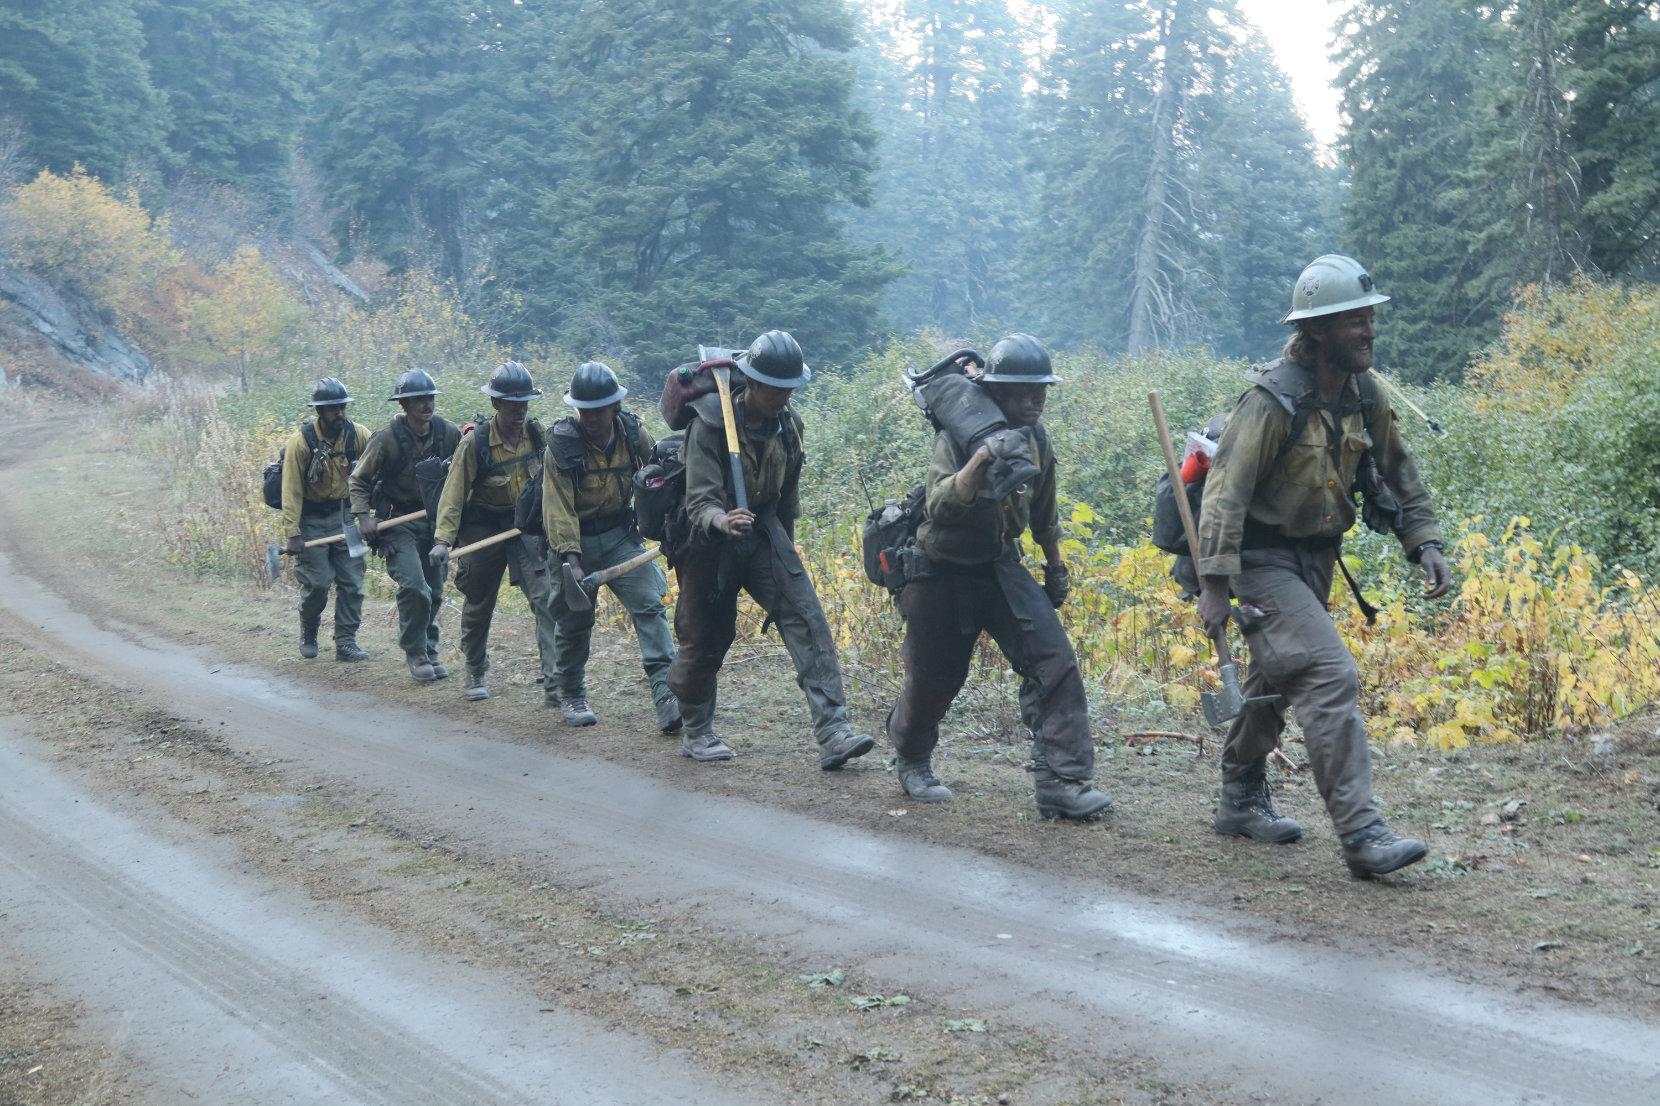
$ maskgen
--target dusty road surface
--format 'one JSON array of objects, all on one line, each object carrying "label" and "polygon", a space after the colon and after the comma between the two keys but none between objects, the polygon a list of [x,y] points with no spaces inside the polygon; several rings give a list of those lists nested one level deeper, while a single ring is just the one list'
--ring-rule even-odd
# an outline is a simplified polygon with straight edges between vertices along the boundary
[{"label": "dusty road surface", "polygon": [[143,1093],[148,1101],[423,1104],[584,1102],[625,1104],[753,1101],[740,1088],[719,1087],[685,1065],[659,1059],[638,1041],[579,1016],[545,1007],[501,978],[421,955],[300,896],[248,876],[219,850],[161,840],[26,753],[14,724],[0,720],[0,777],[6,784],[0,815],[0,906],[6,946],[87,1008],[100,1036],[120,1042],[121,1063],[138,1063],[151,1084]]},{"label": "dusty road surface", "polygon": [[[1407,1103],[1660,1102],[1660,1028],[1639,1020],[1524,999],[1506,991],[1449,980],[1402,954],[1337,951],[1284,941],[1274,927],[1193,914],[1091,884],[1038,875],[970,851],[897,840],[740,800],[691,793],[616,764],[493,739],[474,728],[346,691],[323,693],[198,656],[186,647],[90,618],[0,554],[0,604],[41,651],[159,705],[247,756],[280,761],[287,771],[370,797],[392,817],[439,829],[453,840],[623,901],[667,903],[806,962],[836,964],[884,986],[995,1011],[1079,1048],[1154,1056],[1169,1079],[1228,1084],[1227,1097],[1276,1101]],[[349,1074],[350,1095],[396,1099],[410,1071],[424,1088],[476,1086],[507,1097],[544,1072],[513,1064],[522,1016],[503,1022],[491,1005],[516,1001],[476,979],[459,988],[421,975],[363,934],[327,935],[317,917],[289,916],[266,941],[256,938],[259,894],[230,884],[223,925],[209,946],[227,971],[225,985],[187,988],[177,1003],[236,1010],[236,1031],[251,1043],[263,1025],[296,1026],[287,1064],[245,1075],[299,1081]],[[9,864],[23,863],[37,910],[53,895],[77,896],[84,926],[113,911],[144,920],[120,954],[159,980],[188,964],[189,932],[213,933],[191,908],[190,881],[209,879],[199,860],[168,852],[178,879],[135,877],[138,832],[100,832],[56,816],[50,798],[15,807],[0,828]],[[464,1010],[446,1049],[429,1049],[398,988],[445,995]],[[373,977],[371,986],[325,989],[331,998],[300,1003],[284,985],[310,964],[318,979]],[[41,962],[70,982],[88,965],[44,949]],[[40,770],[19,759],[0,766],[9,778],[53,787]],[[605,1101],[605,1068],[582,1067],[582,1051],[548,1046],[601,1084],[593,1101]],[[340,1011],[326,1032],[299,1032],[313,1010]],[[332,951],[310,962],[299,950],[308,931]],[[692,1101],[733,1102],[736,1093],[705,1094],[683,1083]],[[648,1101],[665,1085],[648,1073],[635,1100]]]}]

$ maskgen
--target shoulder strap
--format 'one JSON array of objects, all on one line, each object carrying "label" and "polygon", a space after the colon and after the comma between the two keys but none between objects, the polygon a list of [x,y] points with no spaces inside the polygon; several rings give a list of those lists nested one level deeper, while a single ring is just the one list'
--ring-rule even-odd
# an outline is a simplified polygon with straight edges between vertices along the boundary
[{"label": "shoulder strap", "polygon": [[493,466],[493,460],[489,442],[490,425],[487,421],[476,424],[471,433],[474,439],[475,471],[473,481],[474,487],[483,480]]},{"label": "shoulder strap", "polygon": [[639,436],[641,425],[639,418],[625,411],[618,413],[624,428],[624,443],[629,456],[631,471],[637,471],[644,465]]},{"label": "shoulder strap", "polygon": [[316,430],[312,420],[303,420],[300,426],[301,432],[309,450],[314,454],[321,448],[321,440]]}]

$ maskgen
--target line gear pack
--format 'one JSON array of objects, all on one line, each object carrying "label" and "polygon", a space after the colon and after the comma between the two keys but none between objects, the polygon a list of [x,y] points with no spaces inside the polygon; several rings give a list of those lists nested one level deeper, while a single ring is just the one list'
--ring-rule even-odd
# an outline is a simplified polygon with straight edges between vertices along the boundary
[{"label": "line gear pack", "polygon": [[[390,424],[391,436],[397,447],[397,458],[391,466],[383,465],[370,490],[370,505],[373,512],[381,518],[391,517],[395,506],[388,490],[411,465],[420,465],[416,459],[420,451],[413,434],[404,421],[395,420]],[[447,440],[451,425],[439,416],[432,415],[429,426],[430,441],[436,446]],[[436,512],[429,509],[428,519],[435,519]],[[448,460],[447,455],[426,459]],[[418,473],[416,473],[417,488],[421,487]]]},{"label": "line gear pack", "polygon": [[906,550],[914,547],[917,532],[925,516],[926,502],[926,483],[915,485],[903,498],[887,500],[882,506],[870,510],[862,531],[862,548],[865,573],[869,581],[897,596],[908,581],[905,564],[908,559]]},{"label": "line gear pack", "polygon": [[656,441],[645,463],[634,473],[634,501],[637,526],[644,537],[662,543],[668,549],[678,548],[690,535],[684,506],[686,482],[684,457],[685,431],[677,431]]},{"label": "line gear pack", "polygon": [[[633,497],[635,476],[644,465],[640,440],[640,420],[628,412],[618,411],[617,418],[621,425],[621,435],[629,463],[629,478],[623,481],[623,505],[613,516],[584,520],[582,524],[585,533],[596,532],[634,523]],[[589,449],[577,418],[565,417],[553,423],[548,432],[549,448],[554,466],[577,486],[586,474]],[[541,489],[545,471],[535,478],[536,491],[534,509],[526,507],[522,520],[518,504],[515,510],[515,525],[528,533],[542,533],[544,529]]]},{"label": "line gear pack", "polygon": [[[306,475],[307,483],[317,483],[322,477],[325,463],[333,456],[328,447],[320,438],[311,419],[300,423],[300,429],[311,454]],[[269,508],[282,510],[282,473],[287,444],[279,448],[278,458],[270,463],[262,470],[261,487],[262,499]],[[342,453],[346,457],[348,472],[355,466],[358,454],[356,427],[350,420],[346,420]]]},{"label": "line gear pack", "polygon": [[[1368,436],[1376,443],[1374,416],[1379,394],[1377,382],[1365,373],[1354,377],[1361,400],[1327,403],[1301,396],[1292,402],[1264,382],[1282,362],[1276,361],[1249,375],[1255,386],[1267,392],[1292,415],[1290,426],[1269,467],[1276,469],[1302,438],[1311,416],[1318,411],[1330,413],[1339,423],[1347,414],[1360,413]],[[1152,542],[1161,551],[1177,555],[1170,573],[1188,595],[1198,595],[1200,586],[1193,552],[1189,547],[1168,474],[1160,475],[1155,485]],[[1404,524],[1404,509],[1396,494],[1383,478],[1369,447],[1361,454],[1349,495],[1361,497],[1359,514],[1367,527],[1381,534],[1397,533]],[[1377,611],[1365,598],[1339,551],[1336,561],[1367,623],[1375,623]],[[1191,481],[1184,466],[1185,491],[1197,526],[1209,465]],[[1202,436],[1213,441],[1219,441],[1230,411],[1208,421]],[[1341,444],[1334,434],[1329,436],[1334,469],[1339,465]]]}]

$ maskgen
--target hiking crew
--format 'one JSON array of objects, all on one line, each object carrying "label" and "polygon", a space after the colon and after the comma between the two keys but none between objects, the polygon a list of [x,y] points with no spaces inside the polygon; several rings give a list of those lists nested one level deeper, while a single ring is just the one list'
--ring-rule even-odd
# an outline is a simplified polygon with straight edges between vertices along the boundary
[{"label": "hiking crew", "polygon": [[[563,401],[577,411],[549,427],[542,491],[543,524],[549,545],[549,564],[554,573],[555,624],[554,679],[550,694],[556,696],[566,725],[587,726],[598,721],[587,701],[586,670],[595,615],[589,603],[576,610],[565,599],[566,580],[560,566],[568,563],[577,578],[618,564],[644,551],[633,507],[634,477],[656,443],[637,417],[620,409],[626,392],[608,366],[589,361],[577,368]],[[630,615],[655,706],[657,724],[663,733],[677,732],[682,726],[679,704],[669,687],[668,670],[674,658],[674,644],[663,604],[668,579],[655,560],[627,572],[607,584]]]},{"label": "hiking crew", "polygon": [[[1033,764],[1037,807],[1044,818],[1088,819],[1109,807],[1109,797],[1089,785],[1094,769],[1093,741],[1084,686],[1072,646],[1056,613],[1068,596],[1069,578],[1059,550],[1061,536],[1056,503],[1056,461],[1048,435],[1039,424],[1049,387],[1060,382],[1042,345],[1030,335],[1016,333],[996,343],[980,379],[1012,429],[1032,428],[1027,440],[1036,473],[1001,499],[993,498],[987,487],[996,452],[989,444],[962,458],[946,429],[937,434],[926,481],[926,512],[917,532],[915,554],[907,555],[898,604],[907,626],[902,652],[905,674],[898,700],[888,718],[887,733],[896,750],[899,783],[910,798],[937,803],[953,798],[932,770],[931,757],[939,739],[939,724],[967,677],[975,645],[983,631],[989,633],[1022,679],[1019,696],[1021,716],[1034,735]],[[1021,563],[1018,542],[1028,527],[1046,558],[1042,588]]]},{"label": "hiking crew", "polygon": [[414,680],[424,684],[449,675],[438,659],[439,625],[445,574],[427,558],[433,544],[434,524],[430,517],[412,520],[381,531],[378,522],[424,509],[415,474],[416,463],[429,457],[450,458],[459,442],[461,430],[434,414],[436,385],[429,373],[416,368],[401,374],[390,400],[398,403],[404,411],[371,437],[349,481],[351,508],[364,538],[385,559],[386,569],[396,586],[400,645]]},{"label": "hiking crew", "polygon": [[1231,721],[1222,756],[1223,781],[1215,819],[1215,831],[1278,844],[1296,841],[1302,828],[1272,807],[1264,764],[1283,732],[1286,705],[1296,707],[1315,780],[1340,839],[1346,864],[1357,877],[1387,873],[1423,859],[1425,844],[1390,832],[1374,805],[1366,727],[1358,706],[1357,667],[1327,611],[1341,540],[1357,519],[1351,489],[1373,466],[1382,483],[1366,511],[1382,510],[1409,559],[1424,569],[1427,597],[1442,596],[1452,584],[1434,511],[1386,398],[1372,377],[1375,305],[1387,301],[1358,262],[1336,254],[1313,261],[1298,278],[1285,322],[1297,327],[1281,358],[1247,375],[1254,386],[1239,400],[1223,431],[1204,489],[1198,531],[1199,615],[1209,633],[1221,631],[1230,616],[1230,590],[1252,655],[1245,696],[1280,695],[1282,700],[1250,706]]},{"label": "hiking crew", "polygon": [[[529,400],[542,396],[526,367],[516,362],[506,362],[495,370],[482,390],[490,398],[495,415],[464,433],[456,447],[442,491],[429,560],[443,577],[452,547],[467,545],[514,528],[514,505],[521,491],[534,479],[545,445],[540,428],[528,415]],[[545,690],[554,687],[552,661],[554,655],[552,594],[540,537],[521,535],[469,554],[458,561],[454,586],[465,597],[460,620],[461,647],[467,664],[466,699],[487,699],[488,636],[504,570],[525,596],[534,614]]]},{"label": "hiking crew", "polygon": [[343,541],[305,549],[305,541],[340,533],[347,518],[348,477],[370,431],[346,418],[346,405],[351,401],[345,385],[333,376],[317,380],[310,403],[315,419],[303,421],[285,444],[282,465],[282,522],[287,552],[294,556],[294,574],[300,586],[300,655],[310,660],[318,655],[317,639],[322,611],[327,604],[331,583],[335,589],[334,636],[336,660],[353,662],[368,658],[355,640],[362,612],[364,568],[363,559],[351,557]]},{"label": "hiking crew", "polygon": [[748,508],[736,507],[720,395],[705,395],[690,404],[695,414],[685,439],[686,514],[691,536],[673,555],[680,591],[673,625],[680,649],[668,676],[684,717],[682,754],[699,761],[725,760],[735,754],[713,731],[718,672],[735,637],[738,592],[746,589],[776,626],[792,660],[811,715],[822,770],[835,770],[874,747],[873,738],[855,733],[849,723],[843,681],[832,636],[812,583],[794,545],[794,526],[799,513],[798,484],[803,457],[801,418],[788,406],[792,391],[812,379],[799,346],[789,334],[776,330],[765,333],[735,359],[745,383],[731,399]]}]

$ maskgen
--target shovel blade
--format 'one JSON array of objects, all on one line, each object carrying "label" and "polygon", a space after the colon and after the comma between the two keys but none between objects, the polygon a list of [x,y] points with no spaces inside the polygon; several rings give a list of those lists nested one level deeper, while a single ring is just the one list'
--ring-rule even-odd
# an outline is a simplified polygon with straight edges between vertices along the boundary
[{"label": "shovel blade", "polygon": [[581,611],[592,610],[593,601],[570,563],[566,562],[562,565],[563,593],[567,606],[573,611]]}]

